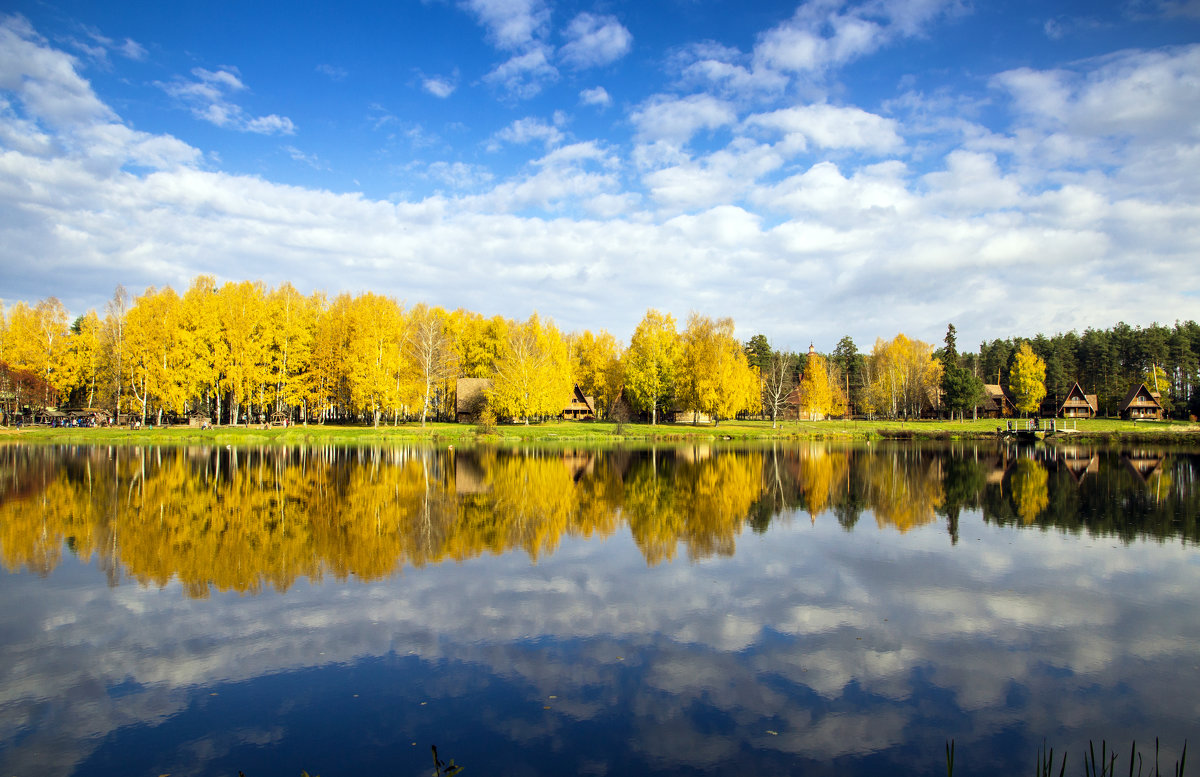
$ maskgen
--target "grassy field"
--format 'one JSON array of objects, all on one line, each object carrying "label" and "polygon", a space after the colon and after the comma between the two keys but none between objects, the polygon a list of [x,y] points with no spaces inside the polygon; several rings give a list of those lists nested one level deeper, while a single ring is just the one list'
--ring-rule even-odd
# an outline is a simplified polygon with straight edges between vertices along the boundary
[{"label": "grassy field", "polygon": [[[0,440],[8,442],[150,443],[277,444],[422,442],[445,444],[536,442],[604,443],[636,441],[839,439],[905,438],[960,439],[992,437],[1003,422],[994,419],[974,421],[786,421],[774,429],[769,421],[724,421],[717,425],[661,424],[625,424],[621,427],[611,422],[556,421],[529,425],[499,425],[488,431],[468,424],[440,423],[372,427],[315,424],[285,428],[227,427],[203,430],[183,426],[136,430],[121,428],[74,429],[26,428],[20,430],[0,427]],[[1067,423],[1078,428],[1074,439],[1105,440],[1119,439],[1200,444],[1200,424],[1181,422],[1138,422],[1098,419]]]}]

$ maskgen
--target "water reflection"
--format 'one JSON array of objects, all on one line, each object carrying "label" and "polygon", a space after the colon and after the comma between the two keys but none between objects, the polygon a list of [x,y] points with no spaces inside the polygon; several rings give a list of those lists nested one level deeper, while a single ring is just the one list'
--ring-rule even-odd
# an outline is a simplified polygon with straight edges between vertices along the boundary
[{"label": "water reflection", "polygon": [[438,450],[423,448],[0,447],[0,558],[7,569],[51,573],[66,552],[98,563],[114,585],[123,575],[156,587],[178,579],[192,597],[215,590],[249,593],[290,588],[299,578],[380,580],[407,568],[521,550],[535,561],[553,553],[565,537],[605,537],[627,529],[649,565],[673,560],[682,549],[689,561],[732,554],[743,531],[764,532],[775,519],[833,517],[849,531],[868,513],[879,528],[906,532],[944,519],[953,542],[962,509],[980,510],[986,522],[1117,535],[1197,540],[1197,457],[1192,454],[1076,447],[926,446],[904,445],[832,446],[817,444],[736,449],[704,446],[619,450]]},{"label": "water reflection", "polygon": [[[429,773],[429,744],[481,774],[939,774],[944,740],[954,737],[963,773],[1019,773],[1045,738],[1077,762],[1088,739],[1163,741],[1166,764],[1197,725],[1200,566],[1195,551],[1195,456],[1132,450],[870,445],[544,452],[500,451],[6,448],[0,451],[0,554],[13,573],[0,577],[0,774],[113,775]],[[148,585],[114,585],[129,576]]]}]

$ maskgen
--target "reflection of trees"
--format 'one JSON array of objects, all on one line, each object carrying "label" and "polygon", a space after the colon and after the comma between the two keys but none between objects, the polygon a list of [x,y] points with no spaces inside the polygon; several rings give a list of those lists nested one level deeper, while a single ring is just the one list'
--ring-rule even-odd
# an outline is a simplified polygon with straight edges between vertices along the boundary
[{"label": "reflection of trees", "polygon": [[686,544],[689,558],[696,559],[715,554],[733,555],[735,537],[762,491],[763,456],[757,452],[722,451],[710,457],[687,455],[668,456],[655,451],[637,459],[628,474],[623,506],[634,538],[650,564],[673,559],[678,542]]},{"label": "reflection of trees", "polygon": [[1019,517],[1024,525],[1030,525],[1049,504],[1048,487],[1048,472],[1040,463],[1031,458],[1019,458],[1016,463],[1010,482],[1010,490]]},{"label": "reflection of trees", "polygon": [[86,560],[95,559],[114,585],[124,574],[144,584],[162,585],[177,578],[191,595],[202,596],[212,589],[246,592],[288,588],[300,577],[379,579],[403,568],[521,550],[535,560],[554,551],[566,536],[609,536],[626,526],[649,564],[672,560],[682,543],[689,559],[732,554],[744,526],[764,532],[776,517],[805,514],[814,521],[831,514],[849,530],[864,510],[872,509],[878,526],[907,531],[945,515],[953,539],[962,509],[979,510],[987,522],[1119,535],[1129,541],[1139,536],[1197,538],[1199,456],[1097,451],[1063,456],[1048,448],[1016,456],[991,446],[827,445],[818,443],[737,450],[705,447],[636,450],[528,451],[351,448],[255,449],[0,446],[0,564],[47,575],[59,563],[64,549]]},{"label": "reflection of trees", "polygon": [[864,459],[859,475],[865,482],[868,496],[867,501],[873,508],[879,528],[890,526],[904,532],[935,521],[935,512],[944,502],[942,457],[933,455],[925,448],[907,446],[889,449]]},{"label": "reflection of trees", "polygon": [[[1119,537],[1128,542],[1141,537],[1164,539],[1176,537],[1193,542],[1199,540],[1200,492],[1194,485],[1200,478],[1200,454],[1160,452],[1154,456],[1155,466],[1146,476],[1144,462],[1151,458],[1146,452],[1137,452],[1137,458],[1117,450],[1097,448],[1084,477],[1080,478],[1079,451],[1071,451],[1071,457],[1056,456],[1054,451],[1044,454],[1039,466],[1045,467],[1048,503],[1030,522],[1032,526]],[[1026,525],[1025,514],[1019,510],[1013,479],[1017,476],[1020,459],[1010,469],[1007,488],[1002,484],[989,485],[984,493],[983,512],[985,520],[1002,525]]]}]

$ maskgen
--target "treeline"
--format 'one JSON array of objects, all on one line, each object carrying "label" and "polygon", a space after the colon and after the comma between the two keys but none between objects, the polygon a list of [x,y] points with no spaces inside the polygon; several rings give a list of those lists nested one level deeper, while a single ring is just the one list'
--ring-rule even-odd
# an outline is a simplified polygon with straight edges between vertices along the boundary
[{"label": "treeline", "polygon": [[719,419],[758,409],[758,381],[733,333],[733,321],[692,314],[681,332],[672,317],[652,310],[627,348],[606,331],[565,334],[535,313],[524,322],[419,304],[408,308],[389,297],[373,294],[303,295],[288,283],[272,290],[253,282],[217,284],[211,276],[199,276],[182,296],[170,288],[149,289],[132,301],[120,286],[101,315],[94,310],[71,321],[58,299],[49,298],[32,305],[19,301],[0,314],[0,393],[8,413],[59,405],[109,409],[153,423],[168,415],[198,415],[234,423],[280,413],[293,420],[357,420],[374,422],[454,417],[456,378],[489,378],[485,413],[494,417],[523,420],[560,415],[577,382],[605,413],[622,393],[635,410],[654,417],[663,410],[687,409]]},{"label": "treeline", "polygon": [[1012,338],[981,343],[979,355],[971,355],[971,363],[987,382],[1008,386],[1013,358],[1022,343],[1027,343],[1045,364],[1046,397],[1062,399],[1077,380],[1085,393],[1097,395],[1100,416],[1114,416],[1132,383],[1146,382],[1150,390],[1159,393],[1165,410],[1176,418],[1200,414],[1200,324],[1190,320],[1170,327],[1156,324],[1143,328],[1120,323],[1108,329],[1086,329],[1082,335],[1073,331],[1048,337],[1038,334],[1031,338]]},{"label": "treeline", "polygon": [[[278,414],[294,421],[359,421],[374,423],[455,418],[457,378],[488,378],[483,418],[527,420],[560,416],[575,384],[594,399],[599,416],[642,415],[654,424],[664,414],[715,421],[744,415],[819,419],[848,413],[895,418],[970,411],[984,401],[983,384],[997,381],[1009,389],[1022,340],[992,341],[975,354],[957,352],[952,325],[942,348],[899,334],[862,354],[848,336],[829,354],[796,355],[773,349],[764,334],[738,343],[733,320],[691,314],[681,328],[671,315],[649,310],[626,345],[604,330],[564,333],[536,313],[521,321],[417,304],[409,307],[379,294],[303,295],[288,283],[270,290],[260,282],[217,283],[212,276],[198,276],[184,293],[151,287],[133,300],[120,286],[101,314],[93,310],[72,320],[56,298],[0,308],[0,409],[7,415],[56,406],[102,408],[152,424],[196,414],[223,423],[251,422]],[[1192,321],[1169,328],[1094,330],[1026,341],[1045,364],[1045,393],[1064,394],[1076,380],[1101,396],[1102,414],[1111,415],[1133,379],[1162,380],[1165,403],[1179,414],[1195,411],[1200,327]]]}]

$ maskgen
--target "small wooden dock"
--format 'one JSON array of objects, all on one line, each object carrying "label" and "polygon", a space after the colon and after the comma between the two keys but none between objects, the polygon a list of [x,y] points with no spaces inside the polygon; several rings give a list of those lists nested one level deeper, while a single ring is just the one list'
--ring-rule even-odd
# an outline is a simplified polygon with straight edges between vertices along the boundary
[{"label": "small wooden dock", "polygon": [[1065,435],[1077,433],[1077,423],[1073,420],[1053,418],[1045,419],[1036,418],[1034,419],[1007,419],[1004,427],[998,427],[997,432],[1000,436],[1025,441],[1042,440],[1049,436]]}]

